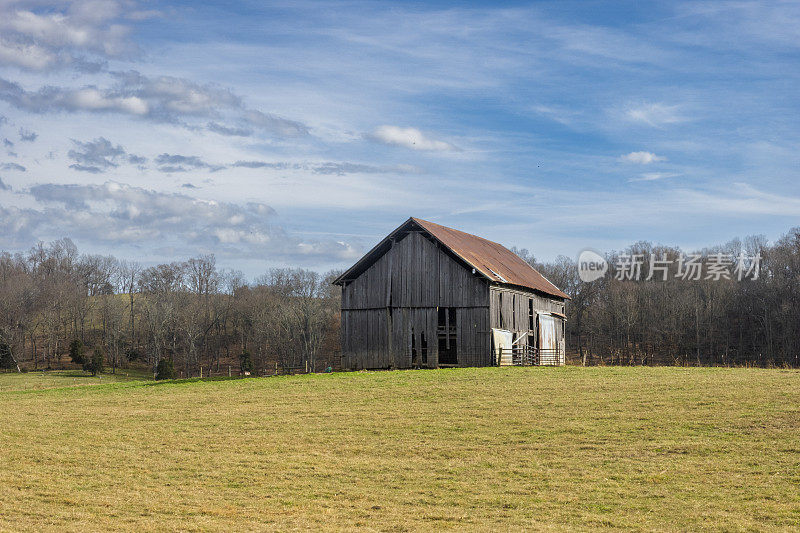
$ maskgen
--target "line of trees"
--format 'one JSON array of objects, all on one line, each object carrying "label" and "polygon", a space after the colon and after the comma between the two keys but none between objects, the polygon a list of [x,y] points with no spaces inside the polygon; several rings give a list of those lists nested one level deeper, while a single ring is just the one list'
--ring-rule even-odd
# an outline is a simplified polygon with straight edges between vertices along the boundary
[{"label": "line of trees", "polygon": [[[201,369],[225,374],[229,364],[242,372],[309,370],[316,371],[338,366],[340,289],[330,284],[339,272],[323,274],[301,269],[274,269],[248,283],[240,272],[217,268],[213,254],[150,267],[108,256],[82,255],[69,239],[39,244],[26,253],[0,253],[0,368],[60,368],[71,362],[76,340],[88,354],[103,354],[97,363],[112,371],[134,362],[163,375],[197,375]],[[641,242],[606,257],[612,266],[625,256],[643,257],[642,272],[648,272],[650,258],[667,258],[666,282],[659,276],[649,282],[619,279],[611,273],[590,283],[580,281],[576,260],[562,256],[550,263],[539,263],[524,250],[514,250],[573,298],[567,305],[567,346],[575,361],[584,364],[740,364],[800,366],[800,228],[793,229],[772,245],[759,235],[701,251],[705,259],[719,253],[761,257],[757,279],[682,279],[679,275],[681,249]]]},{"label": "line of trees", "polygon": [[0,365],[9,368],[60,368],[70,361],[70,347],[78,340],[89,353],[100,352],[109,371],[133,362],[155,369],[171,368],[185,376],[197,375],[201,369],[223,373],[230,364],[257,372],[301,369],[318,370],[337,365],[339,338],[339,289],[330,285],[337,272],[322,275],[305,269],[273,269],[249,284],[240,272],[218,269],[213,254],[146,268],[136,262],[120,261],[111,256],[82,255],[68,238],[46,244],[40,243],[26,253],[0,253]]},{"label": "line of trees", "polygon": [[705,274],[698,280],[683,279],[679,273],[681,249],[639,242],[622,251],[607,255],[608,263],[613,266],[624,257],[638,256],[645,259],[641,267],[644,279],[649,270],[651,257],[666,258],[669,266],[665,282],[660,274],[649,281],[621,280],[611,273],[589,284],[580,280],[576,260],[561,256],[554,262],[542,264],[536,261],[523,250],[518,253],[573,298],[567,305],[567,346],[577,362],[585,364],[638,364],[800,366],[800,228],[794,228],[770,246],[762,235],[737,240],[699,252],[707,263],[716,254],[736,256],[742,253],[749,257],[760,257],[759,277],[707,279]]}]

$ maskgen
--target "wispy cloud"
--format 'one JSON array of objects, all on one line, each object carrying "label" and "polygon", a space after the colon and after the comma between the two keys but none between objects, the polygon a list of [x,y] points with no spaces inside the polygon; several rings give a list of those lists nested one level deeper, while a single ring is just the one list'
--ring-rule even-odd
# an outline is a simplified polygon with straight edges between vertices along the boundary
[{"label": "wispy cloud", "polygon": [[571,125],[579,113],[575,110],[566,108],[561,106],[556,106],[536,105],[531,109],[536,113],[564,125]]},{"label": "wispy cloud", "polygon": [[[194,129],[205,127],[211,131],[228,135],[244,135],[255,130],[268,135],[291,137],[308,135],[309,129],[305,124],[246,107],[241,98],[228,88],[212,84],[200,84],[184,78],[165,76],[150,77],[133,70],[109,73],[115,83],[104,89],[91,84],[76,88],[47,85],[36,90],[27,90],[18,83],[0,78],[0,99],[22,110],[38,114],[63,112],[112,113],[155,121],[179,124]],[[230,126],[214,121],[204,125],[197,122],[203,119],[218,119],[224,117],[246,124],[249,129],[237,126]]]},{"label": "wispy cloud", "polygon": [[253,135],[253,130],[249,128],[234,127],[230,127],[214,122],[210,122],[205,126],[209,131],[226,136],[232,136],[247,137]]},{"label": "wispy cloud", "polygon": [[155,159],[159,171],[167,173],[182,172],[186,172],[190,170],[205,169],[214,172],[225,168],[225,165],[218,165],[210,164],[197,156],[189,156],[174,154],[163,153],[158,156]]},{"label": "wispy cloud", "polygon": [[656,127],[660,127],[665,125],[679,123],[689,120],[681,114],[681,106],[677,105],[668,105],[661,103],[648,103],[628,107],[625,112],[625,116],[629,121],[641,123]]},{"label": "wispy cloud", "polygon": [[658,172],[652,172],[650,173],[644,173],[635,178],[631,178],[628,180],[629,182],[650,181],[655,181],[673,177],[680,175],[676,173]]},{"label": "wispy cloud", "polygon": [[272,162],[253,160],[248,161],[240,160],[235,162],[230,166],[234,167],[249,168],[251,169],[266,168],[283,170],[291,168],[300,168],[298,164],[282,162]]},{"label": "wispy cloud", "polygon": [[390,145],[400,146],[414,150],[433,151],[457,151],[460,149],[447,142],[431,138],[418,129],[411,127],[402,127],[387,125],[382,125],[375,129],[368,137],[379,142]]},{"label": "wispy cloud", "polygon": [[101,173],[109,169],[118,167],[120,162],[125,161],[132,164],[142,165],[146,162],[146,158],[133,154],[128,154],[121,145],[114,145],[107,139],[101,137],[88,142],[83,142],[72,139],[75,148],[68,151],[68,157],[76,162],[69,167],[79,171],[94,173]]},{"label": "wispy cloud", "polygon": [[326,162],[322,163],[305,165],[315,173],[320,174],[333,174],[342,176],[349,174],[383,174],[387,173],[408,174],[418,174],[423,172],[421,168],[411,165],[393,165],[385,166],[346,162]]},{"label": "wispy cloud", "polygon": [[313,162],[278,162],[256,161],[237,161],[229,166],[233,167],[257,169],[264,168],[278,170],[302,170],[309,171],[315,174],[344,176],[350,174],[385,174],[389,173],[404,174],[421,174],[424,170],[417,166],[404,164],[396,165],[378,165],[341,161]]},{"label": "wispy cloud", "polygon": [[309,127],[297,121],[291,120],[275,115],[257,110],[247,110],[244,116],[244,120],[253,127],[282,136],[293,137],[301,137],[309,134]]},{"label": "wispy cloud", "polygon": [[24,166],[17,163],[11,162],[9,163],[4,163],[0,165],[0,169],[5,170],[13,170],[17,171],[24,172],[28,169]]}]

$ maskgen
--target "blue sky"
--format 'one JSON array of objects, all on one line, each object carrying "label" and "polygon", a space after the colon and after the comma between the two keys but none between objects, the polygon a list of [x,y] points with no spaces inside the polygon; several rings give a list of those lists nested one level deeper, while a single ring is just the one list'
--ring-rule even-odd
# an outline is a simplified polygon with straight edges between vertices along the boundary
[{"label": "blue sky", "polygon": [[530,250],[541,260],[576,254],[585,247],[611,251],[642,239],[692,249],[760,233],[773,240],[798,223],[800,162],[800,3],[712,3],[576,2],[483,4],[322,2],[159,3],[115,0],[57,3],[5,1],[0,12],[0,249],[25,250],[38,241],[70,236],[82,250],[150,262],[175,260],[202,253],[216,253],[219,263],[254,276],[270,266],[346,267],[410,215],[420,217]]}]

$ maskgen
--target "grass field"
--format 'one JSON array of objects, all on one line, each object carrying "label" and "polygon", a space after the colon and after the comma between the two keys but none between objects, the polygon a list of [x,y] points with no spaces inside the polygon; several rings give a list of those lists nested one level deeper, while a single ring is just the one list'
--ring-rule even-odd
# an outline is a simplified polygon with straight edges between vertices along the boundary
[{"label": "grass field", "polygon": [[154,378],[152,373],[147,373],[141,370],[125,369],[120,369],[115,373],[92,377],[88,373],[78,370],[34,371],[21,374],[9,371],[4,373],[0,373],[0,392],[10,391],[50,389],[84,385],[100,385],[117,382],[146,380]]},{"label": "grass field", "polygon": [[[502,368],[356,373],[252,379],[158,383],[133,381],[37,390],[25,383],[25,376],[0,375],[0,529],[15,530],[225,530],[354,529],[393,531],[441,529],[500,530],[538,529],[749,530],[788,530],[800,527],[800,372],[782,369],[570,368]],[[64,384],[62,376],[52,376],[54,387]]]}]

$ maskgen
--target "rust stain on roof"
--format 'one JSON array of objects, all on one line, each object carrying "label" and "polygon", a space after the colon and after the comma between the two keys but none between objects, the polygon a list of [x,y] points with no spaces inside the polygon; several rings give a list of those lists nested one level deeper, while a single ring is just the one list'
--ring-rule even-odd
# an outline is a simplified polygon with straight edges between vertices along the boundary
[{"label": "rust stain on roof", "polygon": [[427,231],[449,249],[489,279],[498,283],[516,285],[532,289],[561,298],[569,299],[568,295],[559,289],[521,258],[500,244],[480,237],[421,219],[410,218]]}]

